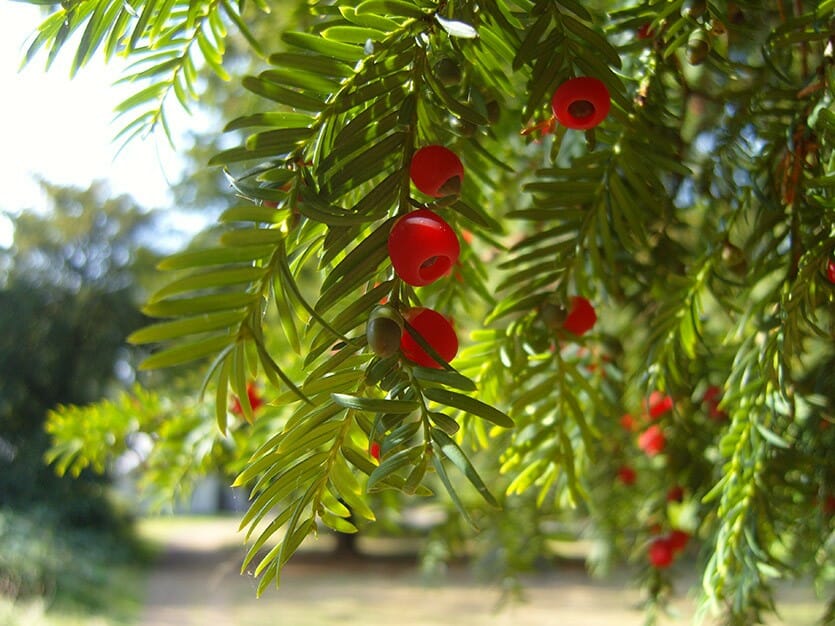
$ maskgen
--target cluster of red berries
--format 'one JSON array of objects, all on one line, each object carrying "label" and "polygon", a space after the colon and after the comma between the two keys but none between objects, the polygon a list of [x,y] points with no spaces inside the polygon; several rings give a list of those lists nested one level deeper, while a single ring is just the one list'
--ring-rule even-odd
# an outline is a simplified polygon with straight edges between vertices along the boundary
[{"label": "cluster of red berries", "polygon": [[[390,231],[387,245],[390,259],[395,272],[402,281],[412,286],[426,286],[449,274],[460,256],[460,245],[456,233],[444,219],[435,212],[425,208],[410,212],[396,221]],[[390,307],[378,307],[372,314],[367,327],[367,335],[370,347],[379,356],[386,358],[400,351],[406,359],[424,367],[439,368],[444,366],[413,337],[412,332],[403,332],[406,323],[446,362],[454,358],[458,350],[458,339],[450,321],[437,311],[424,307],[412,308],[401,314]],[[411,180],[421,193],[438,198],[459,194],[464,173],[463,165],[456,154],[444,146],[430,145],[417,150],[413,156],[410,167]]]},{"label": "cluster of red berries", "polygon": [[649,545],[647,554],[651,565],[657,569],[663,569],[669,567],[674,561],[676,556],[685,549],[691,536],[686,532],[681,530],[672,530],[670,533],[662,537],[655,538]]}]

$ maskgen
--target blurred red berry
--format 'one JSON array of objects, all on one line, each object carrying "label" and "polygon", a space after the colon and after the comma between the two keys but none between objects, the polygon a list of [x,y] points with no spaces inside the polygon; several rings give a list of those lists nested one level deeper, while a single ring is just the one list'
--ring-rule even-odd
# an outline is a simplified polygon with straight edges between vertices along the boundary
[{"label": "blurred red berry", "polygon": [[639,40],[643,40],[653,38],[655,34],[651,27],[651,23],[647,22],[641,26],[638,30],[636,34]]},{"label": "blurred red berry", "polygon": [[621,483],[628,486],[633,485],[636,481],[637,475],[634,469],[628,466],[623,466],[618,469],[617,476]]},{"label": "blurred red berry", "polygon": [[667,493],[666,498],[668,502],[682,502],[684,495],[684,490],[682,486],[676,485],[669,489]]},{"label": "blurred red berry", "polygon": [[835,260],[829,259],[827,266],[827,275],[829,282],[835,284]]},{"label": "blurred red berry", "polygon": [[835,495],[829,494],[824,503],[823,508],[824,512],[828,515],[832,516],[831,515],[835,514]]},{"label": "blurred red berry", "polygon": [[377,460],[381,459],[380,458],[381,452],[381,447],[379,443],[375,441],[376,442],[371,442],[370,446],[369,451],[370,456]]},{"label": "blurred red berry", "polygon": [[571,306],[562,327],[577,336],[581,336],[590,330],[595,324],[597,320],[597,316],[594,308],[590,302],[585,298],[581,296],[573,296],[571,299]]},{"label": "blurred red berry", "polygon": [[673,546],[668,538],[659,538],[652,541],[648,550],[648,555],[651,565],[657,569],[662,569],[672,565],[674,554]]},{"label": "blurred red berry", "polygon": [[681,530],[672,530],[668,538],[668,542],[674,554],[685,549],[690,539],[690,535],[688,533]]},{"label": "blurred red berry", "polygon": [[647,455],[654,456],[664,451],[666,443],[666,438],[660,426],[656,425],[651,425],[638,437],[638,445]]},{"label": "blurred red berry", "polygon": [[646,404],[647,412],[651,418],[657,418],[670,411],[674,406],[672,397],[659,391],[654,391],[650,394]]},{"label": "blurred red berry", "polygon": [[621,426],[627,431],[632,432],[635,430],[635,421],[632,415],[627,413],[621,416],[620,421]]},{"label": "blurred red berry", "polygon": [[718,408],[721,398],[722,389],[715,385],[711,385],[706,390],[703,397],[703,400],[707,407],[708,416],[712,419],[719,420],[725,419],[728,417],[726,412]]},{"label": "blurred red berry", "polygon": [[[257,388],[254,383],[251,382],[247,384],[246,389],[248,400],[253,413],[265,403],[259,394]],[[233,395],[230,410],[235,416],[242,416],[244,413],[239,397]]]}]

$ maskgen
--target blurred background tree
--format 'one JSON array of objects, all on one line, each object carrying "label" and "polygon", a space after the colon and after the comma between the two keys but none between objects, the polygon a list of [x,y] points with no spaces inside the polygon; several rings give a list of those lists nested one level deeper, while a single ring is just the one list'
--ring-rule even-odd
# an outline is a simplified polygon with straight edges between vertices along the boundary
[{"label": "blurred background tree", "polygon": [[59,477],[43,460],[51,442],[44,428],[47,412],[61,403],[90,403],[133,381],[142,352],[125,344],[127,335],[147,322],[137,308],[152,281],[157,255],[147,244],[155,216],[124,197],[112,197],[104,183],[96,182],[86,189],[58,187],[42,181],[45,205],[10,217],[16,230],[12,248],[0,249],[0,472],[0,532],[3,548],[0,558],[0,586],[4,593],[24,596],[59,587],[76,591],[81,598],[102,580],[84,580],[89,569],[66,576],[74,558],[90,558],[104,563],[136,557],[138,553],[132,537],[130,510],[116,504],[105,488],[107,479],[95,473]]}]

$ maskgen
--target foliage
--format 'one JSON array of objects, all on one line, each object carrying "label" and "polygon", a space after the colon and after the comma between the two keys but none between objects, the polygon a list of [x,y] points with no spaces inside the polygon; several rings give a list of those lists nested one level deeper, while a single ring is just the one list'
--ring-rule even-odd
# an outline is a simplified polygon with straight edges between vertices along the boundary
[{"label": "foliage", "polygon": [[[302,539],[322,526],[353,533],[357,520],[376,518],[365,493],[387,488],[424,496],[444,491],[472,526],[490,515],[511,515],[515,497],[531,497],[544,518],[554,512],[586,518],[610,558],[633,558],[654,607],[669,592],[672,571],[649,568],[645,552],[654,530],[685,530],[699,539],[705,603],[733,624],[758,623],[771,608],[771,581],[803,574],[830,581],[832,549],[833,441],[833,286],[825,272],[835,253],[833,62],[835,3],[651,0],[580,4],[572,0],[431,2],[426,0],[312,2],[301,24],[265,41],[266,67],[241,81],[262,103],[226,123],[231,142],[210,161],[223,168],[238,200],[222,214],[212,243],[172,256],[160,264],[173,278],[144,307],[145,314],[162,320],[133,334],[133,343],[160,345],[144,367],[161,368],[209,360],[204,387],[214,389],[217,428],[241,441],[238,484],[252,487],[252,504],[242,523],[253,542],[243,567],[258,559],[259,592],[275,579]],[[198,20],[176,12],[177,3],[139,3],[128,18],[119,5],[82,0],[67,10],[115,43],[129,31],[123,52],[142,61],[163,32],[199,38],[209,68],[222,75],[223,19],[241,29],[241,13],[189,2],[214,30],[200,40]],[[452,366],[426,371],[398,356],[381,360],[366,349],[362,324],[382,297],[397,309],[426,304],[451,315],[467,345]],[[473,236],[451,278],[416,291],[392,274],[385,243],[393,220],[417,206],[438,210],[458,232]],[[547,111],[551,94],[566,78],[591,75],[606,83],[613,107],[603,125],[583,133],[555,126]],[[460,195],[429,200],[410,188],[408,167],[417,146],[443,143],[458,153],[467,171]],[[568,304],[575,294],[593,301],[599,322],[587,336],[573,337],[546,320],[543,311]],[[184,57],[179,51],[148,74],[156,76],[122,107],[147,115],[144,105],[166,89],[158,69]],[[644,455],[624,415],[641,431],[656,419],[666,436],[663,454]],[[255,419],[245,386],[255,377],[269,385],[273,410]],[[244,421],[229,422],[229,389],[240,401]],[[443,62],[461,69],[458,83],[436,69]],[[62,39],[43,28],[41,41],[56,50]],[[647,404],[654,392],[670,398],[669,407]],[[374,440],[382,445],[379,464],[367,452]],[[259,548],[277,536],[277,546],[263,555]],[[682,487],[682,498],[666,498],[672,487]],[[189,450],[185,433],[170,436]]]},{"label": "foliage", "polygon": [[143,562],[148,556],[144,547],[139,546],[127,525],[118,533],[102,534],[99,529],[69,526],[63,518],[45,506],[39,506],[24,512],[0,507],[0,544],[4,545],[0,559],[0,589],[6,598],[26,599],[37,595],[48,598],[54,607],[66,612],[75,611],[98,611],[119,606],[121,611],[133,612],[137,606],[135,591],[125,583],[136,583],[128,575],[128,570]]}]

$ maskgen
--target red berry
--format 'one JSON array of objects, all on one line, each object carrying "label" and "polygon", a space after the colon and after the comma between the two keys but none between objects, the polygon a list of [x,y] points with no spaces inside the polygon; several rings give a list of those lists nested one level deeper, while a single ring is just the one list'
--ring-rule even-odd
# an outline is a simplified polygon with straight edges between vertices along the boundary
[{"label": "red berry", "polygon": [[395,271],[403,281],[413,286],[421,286],[428,285],[447,273],[457,261],[460,253],[459,241],[453,229],[437,214],[427,209],[420,209],[407,214],[396,221],[390,232],[388,240],[388,251]]},{"label": "red berry", "polygon": [[684,492],[683,486],[677,485],[669,489],[666,498],[668,502],[683,502]]},{"label": "red berry", "polygon": [[593,128],[602,122],[608,114],[611,106],[610,95],[608,90],[602,81],[593,77],[579,77],[568,80],[559,86],[552,97],[552,106],[555,116],[560,123],[567,128],[583,130]]},{"label": "red berry", "polygon": [[[248,382],[246,388],[247,395],[252,411],[254,412],[264,404],[254,383]],[[244,413],[239,397],[232,395],[232,401],[231,412],[235,415],[242,416]]]},{"label": "red berry", "polygon": [[688,533],[681,530],[672,530],[668,538],[668,542],[673,552],[676,553],[684,550],[686,547],[690,539],[690,535]]},{"label": "red berry", "polygon": [[830,283],[835,284],[835,260],[829,259],[827,265],[827,277]]},{"label": "red berry", "polygon": [[590,302],[586,298],[579,296],[575,296],[571,298],[571,306],[562,327],[577,336],[581,336],[590,330],[596,322],[597,316],[594,308]]},{"label": "red berry", "polygon": [[655,32],[652,30],[650,22],[646,22],[640,27],[637,32],[637,37],[639,40],[643,40],[655,37]]},{"label": "red berry", "polygon": [[709,417],[716,420],[719,420],[727,418],[727,413],[719,409],[718,406],[721,400],[721,388],[715,385],[711,385],[706,390],[703,397],[703,400],[707,406]]},{"label": "red berry", "polygon": [[[449,362],[454,358],[458,350],[458,341],[457,336],[450,322],[442,315],[434,310],[422,307],[416,307],[406,312],[404,318],[413,328],[438,354],[444,361]],[[421,366],[439,369],[443,366],[429,355],[412,336],[409,332],[404,332],[401,341],[401,350],[405,358]]]},{"label": "red berry", "polygon": [[376,442],[371,442],[369,449],[369,453],[372,458],[379,460],[381,453],[381,447],[379,443],[375,441]]},{"label": "red berry", "polygon": [[630,432],[635,431],[635,419],[628,413],[621,416],[620,421],[621,426],[626,430]]},{"label": "red berry", "polygon": [[647,455],[654,456],[664,451],[666,443],[666,438],[660,426],[656,425],[651,425],[638,437],[638,445]]},{"label": "red berry", "polygon": [[674,551],[669,538],[660,538],[655,540],[649,545],[648,553],[649,560],[652,566],[658,569],[666,568],[672,564],[674,555]]},{"label": "red berry", "polygon": [[446,147],[438,145],[430,145],[419,149],[414,154],[411,161],[410,170],[411,180],[420,191],[427,195],[434,197],[442,197],[459,193],[464,174],[464,168],[458,156]]},{"label": "red berry", "polygon": [[636,480],[637,475],[634,469],[628,466],[623,466],[618,469],[617,475],[619,480],[625,485],[629,486],[634,484]]},{"label": "red berry", "polygon": [[646,405],[647,410],[651,418],[657,418],[673,409],[673,400],[671,396],[662,393],[658,391],[653,391],[648,398]]},{"label": "red berry", "polygon": [[829,494],[824,502],[823,509],[827,515],[832,516],[835,512],[835,495]]}]

